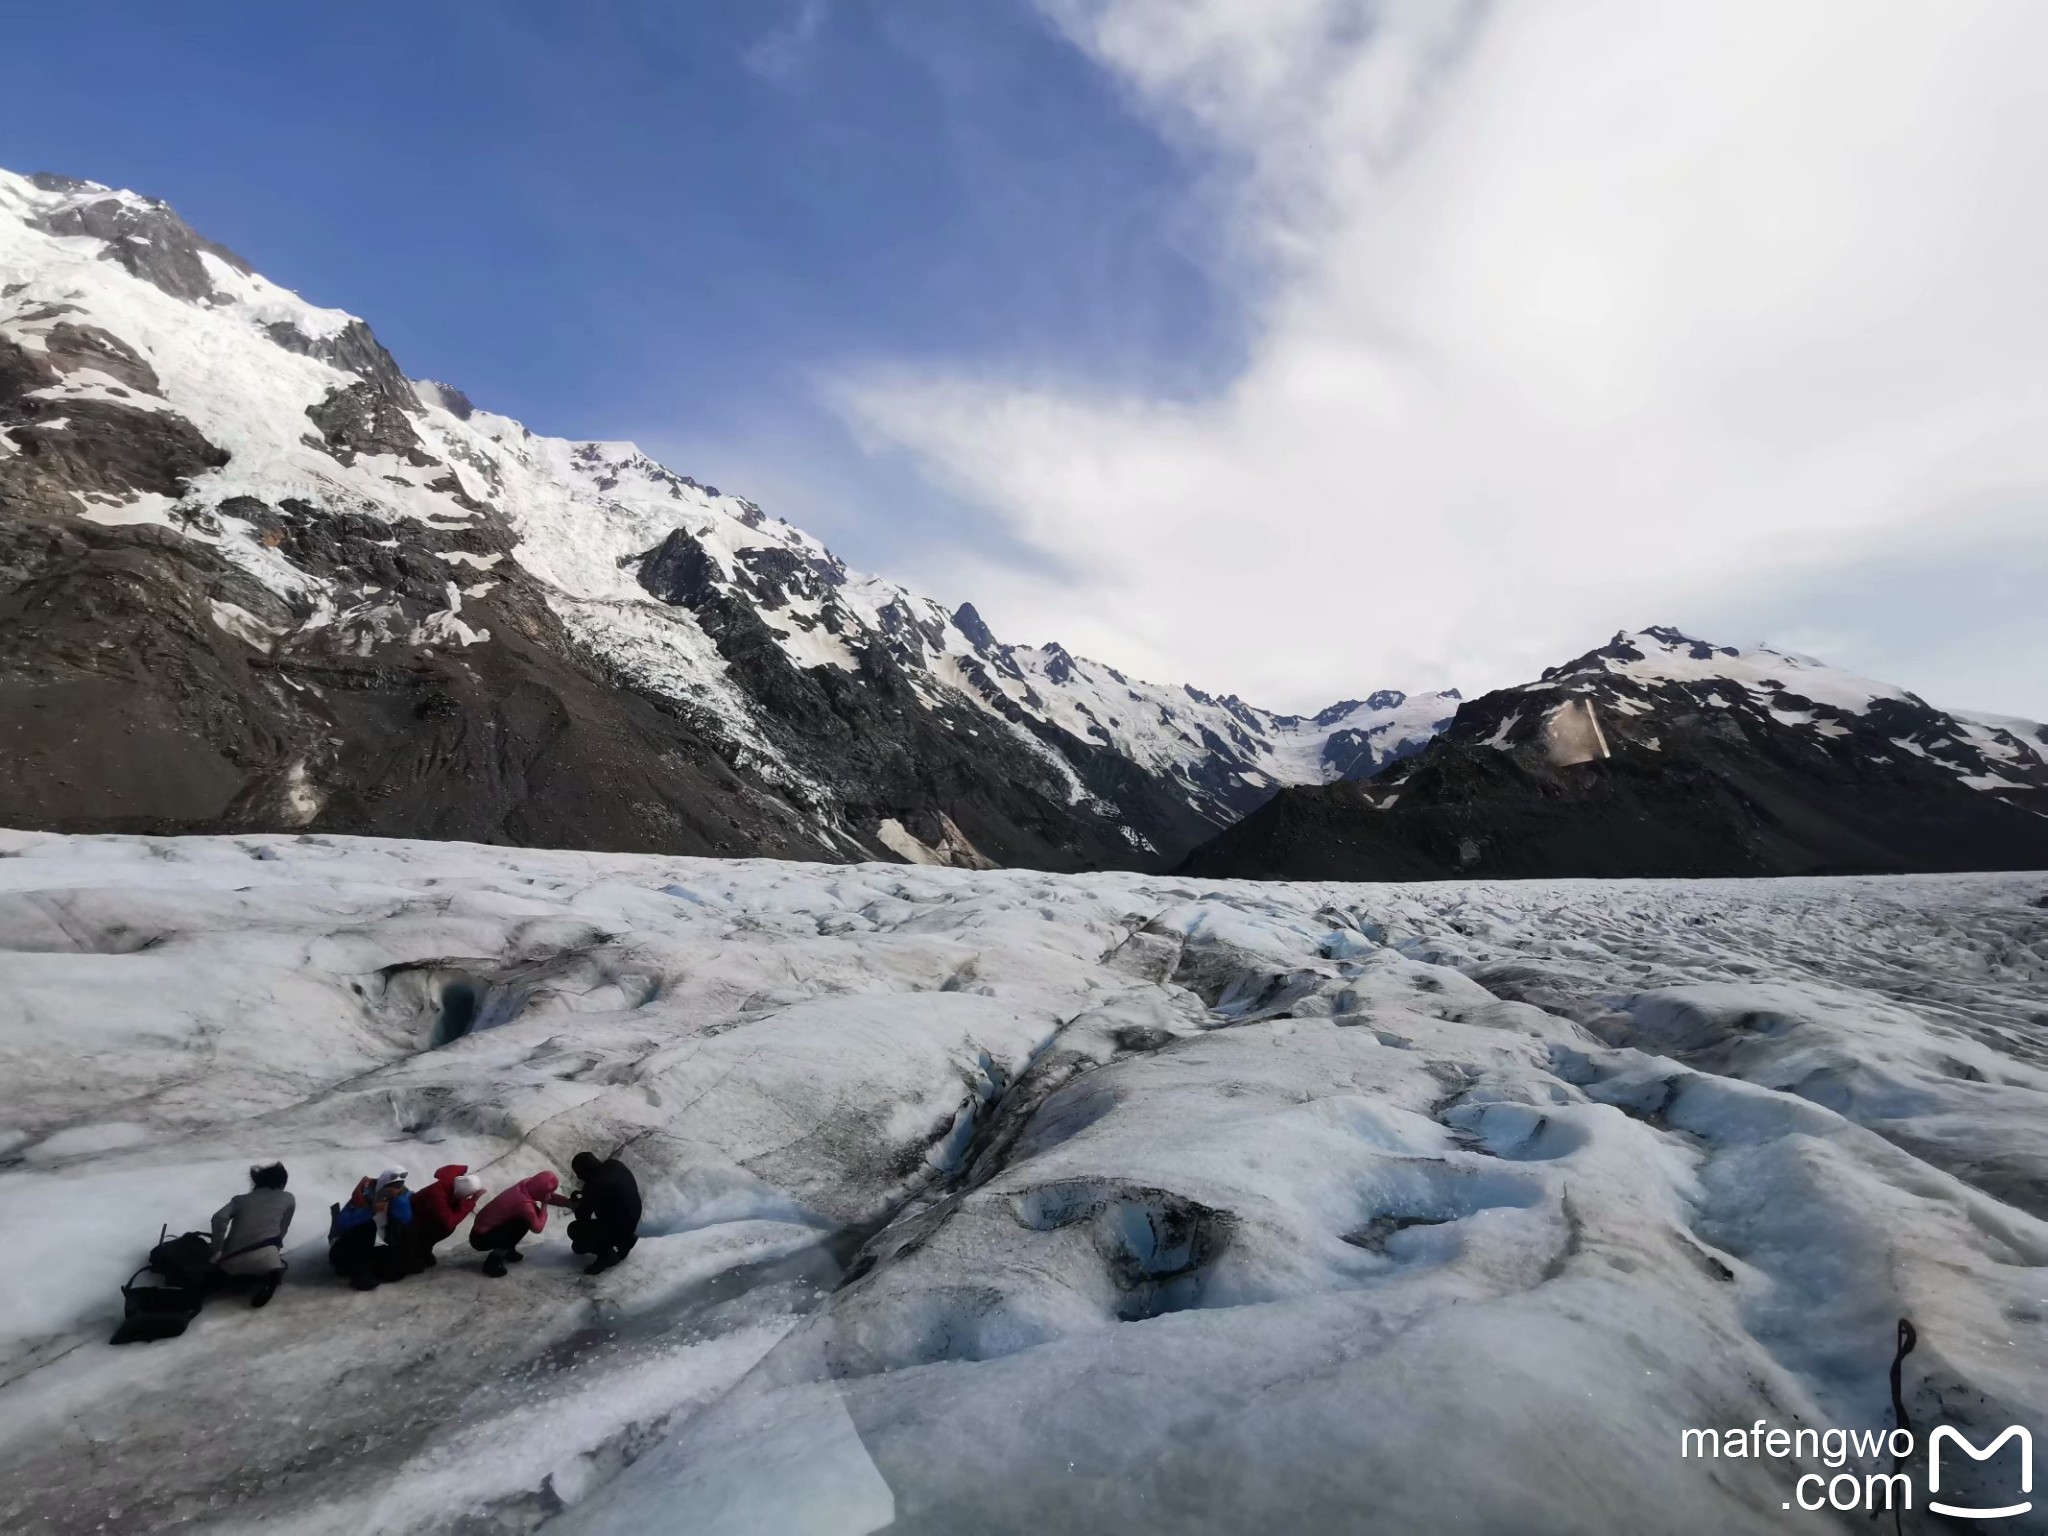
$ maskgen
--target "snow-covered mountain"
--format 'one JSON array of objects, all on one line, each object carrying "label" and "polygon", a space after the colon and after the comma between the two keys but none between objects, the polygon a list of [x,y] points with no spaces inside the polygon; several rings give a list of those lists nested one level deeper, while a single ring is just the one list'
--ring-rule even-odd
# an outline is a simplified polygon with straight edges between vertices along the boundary
[{"label": "snow-covered mountain", "polygon": [[[2025,860],[2048,797],[2048,730],[2032,722],[1944,713],[1907,692],[1764,646],[1744,651],[1646,629],[1482,700],[1384,690],[1302,717],[1135,678],[1052,645],[1005,644],[979,616],[850,569],[812,536],[621,444],[550,439],[401,369],[357,316],[309,304],[190,229],[164,203],[65,178],[0,176],[0,748],[0,822],[72,830],[323,829],[635,849],[1076,868],[1165,865],[1223,834],[1191,867],[1231,873],[1639,872],[2004,865]],[[1654,832],[1598,830],[1622,803]]]},{"label": "snow-covered mountain", "polygon": [[639,848],[1084,866],[1166,860],[1262,803],[1279,786],[1362,776],[1418,748],[1455,713],[1458,695],[1382,692],[1302,718],[1134,679],[1059,648],[1002,644],[979,617],[849,569],[814,538],[623,443],[565,442],[474,406],[457,388],[409,378],[358,317],[307,303],[190,229],[165,203],[65,177],[0,175],[0,674],[0,733],[23,767],[0,795],[0,821],[74,829],[294,826]]},{"label": "snow-covered mountain", "polygon": [[1581,699],[1629,717],[1649,716],[1691,700],[1709,708],[1765,714],[1778,726],[1826,741],[1854,740],[1881,763],[1892,752],[1914,756],[1950,772],[1961,785],[2048,812],[2048,725],[2019,718],[1944,712],[1902,688],[1852,674],[1814,658],[1764,645],[1744,649],[1701,642],[1665,626],[1617,635],[1608,644],[1558,668],[1547,669],[1541,681],[1514,691],[1538,700],[1550,695]]},{"label": "snow-covered mountain", "polygon": [[1722,647],[1656,626],[1626,634],[1527,683],[1471,700],[1428,746],[1357,784],[1288,789],[1189,858],[1190,872],[1268,877],[1423,878],[1450,875],[1709,875],[2048,868],[2048,728],[2033,721],[1946,713],[1907,691],[1777,649]]}]

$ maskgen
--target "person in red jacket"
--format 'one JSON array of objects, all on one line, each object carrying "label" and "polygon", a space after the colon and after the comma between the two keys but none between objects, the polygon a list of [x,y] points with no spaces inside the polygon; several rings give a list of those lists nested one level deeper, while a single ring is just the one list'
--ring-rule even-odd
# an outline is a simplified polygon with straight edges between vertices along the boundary
[{"label": "person in red jacket", "polygon": [[433,1182],[412,1195],[412,1222],[408,1230],[411,1246],[411,1262],[414,1273],[437,1264],[434,1248],[449,1236],[475,1208],[484,1188],[481,1179],[468,1174],[467,1165],[447,1165],[436,1170]]},{"label": "person in red jacket", "polygon": [[558,1178],[552,1171],[539,1172],[505,1189],[478,1212],[471,1226],[471,1247],[488,1255],[482,1271],[493,1278],[505,1276],[507,1263],[524,1260],[517,1246],[527,1234],[544,1231],[548,1205],[571,1208],[571,1201],[557,1194]]}]

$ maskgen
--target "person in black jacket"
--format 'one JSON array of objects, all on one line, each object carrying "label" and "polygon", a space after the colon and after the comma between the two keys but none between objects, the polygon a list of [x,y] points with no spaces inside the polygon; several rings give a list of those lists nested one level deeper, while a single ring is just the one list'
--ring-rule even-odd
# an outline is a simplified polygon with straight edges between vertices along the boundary
[{"label": "person in black jacket", "polygon": [[568,1230],[573,1252],[595,1256],[584,1272],[594,1276],[624,1260],[635,1245],[643,1206],[635,1177],[616,1157],[601,1160],[594,1152],[584,1151],[572,1158],[571,1168],[581,1185],[571,1199],[573,1218]]}]

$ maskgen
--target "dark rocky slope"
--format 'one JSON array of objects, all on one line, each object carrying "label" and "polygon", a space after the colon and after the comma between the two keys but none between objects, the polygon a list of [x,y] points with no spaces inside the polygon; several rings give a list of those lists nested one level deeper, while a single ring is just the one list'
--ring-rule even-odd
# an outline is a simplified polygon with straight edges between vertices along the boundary
[{"label": "dark rocky slope", "polygon": [[2036,813],[2040,776],[2027,752],[1898,692],[1860,699],[1842,676],[1800,659],[1705,646],[1670,631],[1645,631],[1553,670],[1539,683],[1489,694],[1462,707],[1449,730],[1419,753],[1366,782],[1291,788],[1190,855],[1181,872],[1212,877],[1367,880],[1855,874],[2048,868],[2048,818]]},{"label": "dark rocky slope", "polygon": [[273,595],[202,545],[152,525],[104,528],[83,520],[23,515],[0,516],[0,791],[0,824],[57,831],[175,832],[304,829],[639,851],[833,856],[796,809],[746,780],[658,700],[615,687],[580,665],[546,607],[509,593],[491,603],[495,644],[449,652],[430,645],[385,644],[366,656],[315,646],[266,655],[219,628],[209,606],[222,601],[282,625],[292,618]]}]

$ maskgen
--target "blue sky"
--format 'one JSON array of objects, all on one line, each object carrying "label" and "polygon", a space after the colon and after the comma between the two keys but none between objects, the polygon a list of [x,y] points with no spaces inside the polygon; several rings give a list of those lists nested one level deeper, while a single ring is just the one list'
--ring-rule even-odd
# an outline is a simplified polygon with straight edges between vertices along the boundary
[{"label": "blue sky", "polygon": [[1689,8],[1610,0],[625,0],[428,0],[398,9],[97,1],[11,15],[0,165],[68,172],[162,196],[278,282],[367,317],[404,364],[551,434],[637,440],[682,471],[759,500],[866,568],[982,612],[1005,639],[1062,642],[1138,674],[1301,710],[1382,687],[1511,685],[1624,629],[1671,622],[1726,644],[1770,640],[1963,707],[2048,717],[2048,651],[2033,610],[2048,556],[2048,202],[2048,105],[2033,64],[2048,52],[2048,9],[2028,0],[1730,0]]},{"label": "blue sky", "polygon": [[[887,567],[903,541],[960,536],[967,509],[885,455],[863,453],[818,397],[818,378],[869,358],[1071,372],[1170,391],[1200,389],[1233,361],[1233,317],[1181,212],[1187,169],[1107,76],[1028,5],[1008,0],[750,0],[746,3],[560,5],[557,0],[409,6],[403,23],[344,7],[123,3],[26,9],[9,19],[10,88],[0,99],[0,164],[61,171],[166,197],[196,226],[313,300],[362,313],[411,372],[461,384],[480,402],[560,436],[630,437],[687,461],[678,467],[770,503],[864,564]],[[1001,538],[985,518],[972,536]]]}]

